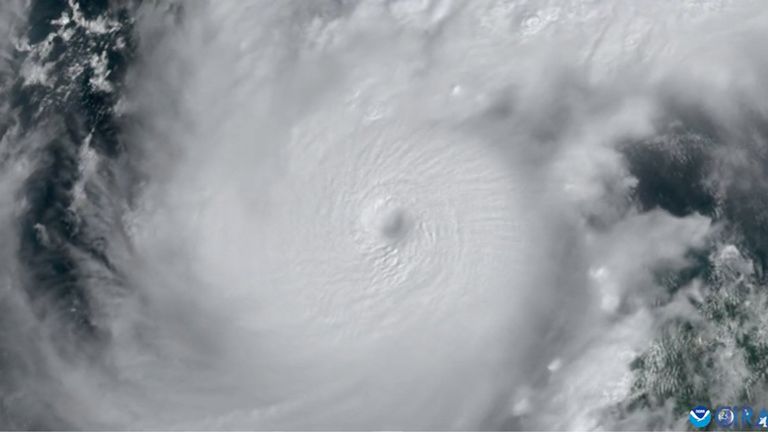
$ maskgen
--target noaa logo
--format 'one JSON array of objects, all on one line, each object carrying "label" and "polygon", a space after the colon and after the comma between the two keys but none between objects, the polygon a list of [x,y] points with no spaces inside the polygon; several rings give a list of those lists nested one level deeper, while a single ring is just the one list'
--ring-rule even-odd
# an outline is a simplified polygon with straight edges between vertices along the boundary
[{"label": "noaa logo", "polygon": [[710,410],[703,406],[697,406],[690,411],[689,415],[689,419],[692,425],[698,428],[703,428],[707,426],[712,421],[712,416]]},{"label": "noaa logo", "polygon": [[723,428],[727,428],[734,424],[735,418],[735,413],[731,407],[719,407],[716,412],[716,422],[719,426]]}]

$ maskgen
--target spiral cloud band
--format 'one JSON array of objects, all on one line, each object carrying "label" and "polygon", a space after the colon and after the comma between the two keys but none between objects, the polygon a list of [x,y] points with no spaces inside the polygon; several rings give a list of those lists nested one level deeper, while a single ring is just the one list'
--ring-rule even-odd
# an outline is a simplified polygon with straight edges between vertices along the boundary
[{"label": "spiral cloud band", "polygon": [[764,228],[768,129],[762,46],[768,43],[768,17],[763,3],[707,0],[680,2],[540,1],[494,0],[143,1],[115,2],[22,0],[0,4],[0,122],[0,429],[518,430],[681,429],[692,406],[765,401],[766,320],[762,316],[768,236]]}]

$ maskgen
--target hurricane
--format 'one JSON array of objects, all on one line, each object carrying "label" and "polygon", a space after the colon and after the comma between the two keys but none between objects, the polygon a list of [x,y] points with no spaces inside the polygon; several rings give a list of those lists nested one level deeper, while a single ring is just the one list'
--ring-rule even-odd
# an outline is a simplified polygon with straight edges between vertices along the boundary
[{"label": "hurricane", "polygon": [[762,49],[768,42],[768,9],[760,1],[444,0],[192,0],[14,0],[0,4],[0,336],[0,430],[677,430],[686,428],[693,408],[766,404],[768,330],[766,285],[768,156],[768,65]]}]

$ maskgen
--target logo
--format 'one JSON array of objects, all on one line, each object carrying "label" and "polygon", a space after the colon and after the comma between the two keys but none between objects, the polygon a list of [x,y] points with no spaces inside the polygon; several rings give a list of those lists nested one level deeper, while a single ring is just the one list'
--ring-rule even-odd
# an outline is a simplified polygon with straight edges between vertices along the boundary
[{"label": "logo", "polygon": [[716,412],[716,423],[721,427],[725,428],[729,427],[733,425],[735,420],[735,413],[731,407],[719,407]]},{"label": "logo", "polygon": [[[703,406],[697,406],[690,411],[689,416],[689,420],[693,426],[699,428],[703,428],[707,426],[712,421],[712,416],[710,410]],[[768,413],[766,413],[766,420],[768,423]]]},{"label": "logo", "polygon": [[746,427],[750,427],[754,425],[752,418],[754,413],[752,408],[748,406],[743,406],[740,411],[741,413],[741,421],[740,425],[742,428]]},{"label": "logo", "polygon": [[764,429],[768,429],[768,411],[765,410],[767,409],[761,409],[761,410],[758,416],[757,424],[760,428]]}]

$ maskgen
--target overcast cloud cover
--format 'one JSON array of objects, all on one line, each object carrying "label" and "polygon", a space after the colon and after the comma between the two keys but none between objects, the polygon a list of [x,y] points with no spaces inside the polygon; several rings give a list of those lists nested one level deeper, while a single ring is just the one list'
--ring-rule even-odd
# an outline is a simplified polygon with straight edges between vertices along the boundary
[{"label": "overcast cloud cover", "polygon": [[505,429],[570,430],[681,429],[693,405],[764,403],[768,344],[764,266],[768,257],[767,203],[768,75],[768,9],[762,1],[406,0],[55,2],[32,0],[0,4],[0,365],[0,429]]}]

